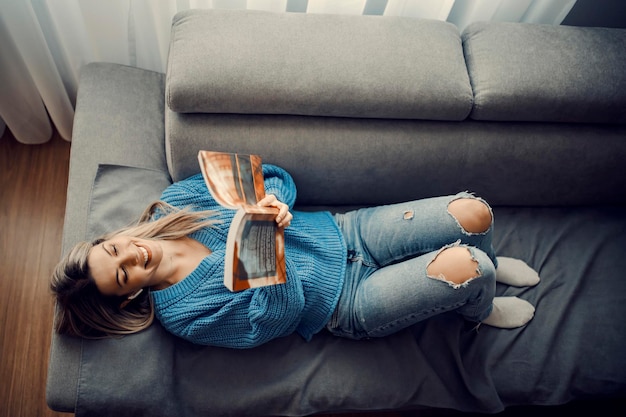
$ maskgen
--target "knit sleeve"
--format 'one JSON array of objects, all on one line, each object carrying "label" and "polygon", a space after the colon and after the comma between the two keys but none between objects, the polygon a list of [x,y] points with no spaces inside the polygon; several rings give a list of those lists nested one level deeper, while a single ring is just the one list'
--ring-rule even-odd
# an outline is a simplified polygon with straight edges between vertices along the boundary
[{"label": "knit sleeve", "polygon": [[197,174],[186,179],[176,182],[165,189],[161,196],[162,200],[178,208],[192,207],[197,210],[213,210],[221,206],[212,197],[201,174]]},{"label": "knit sleeve", "polygon": [[220,234],[221,238],[225,241],[231,221],[235,213],[235,210],[225,208],[215,201],[208,189],[201,173],[188,178],[175,183],[166,188],[161,196],[161,200],[172,205],[180,209],[189,208],[195,211],[209,210],[214,212],[213,219],[217,220],[216,224],[211,228],[213,232]]},{"label": "knit sleeve", "polygon": [[296,186],[290,174],[284,169],[274,165],[264,164],[263,169],[266,194],[274,194],[278,200],[288,205],[292,210],[296,200]]}]

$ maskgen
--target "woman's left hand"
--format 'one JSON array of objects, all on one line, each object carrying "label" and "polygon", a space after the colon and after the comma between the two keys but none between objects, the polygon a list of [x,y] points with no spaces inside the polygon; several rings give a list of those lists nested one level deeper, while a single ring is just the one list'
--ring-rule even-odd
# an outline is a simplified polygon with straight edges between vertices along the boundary
[{"label": "woman's left hand", "polygon": [[279,212],[276,218],[276,221],[279,227],[288,227],[293,219],[293,215],[290,213],[288,205],[278,200],[275,195],[271,194],[267,194],[264,198],[257,203],[258,206],[267,207],[274,207],[279,209]]}]

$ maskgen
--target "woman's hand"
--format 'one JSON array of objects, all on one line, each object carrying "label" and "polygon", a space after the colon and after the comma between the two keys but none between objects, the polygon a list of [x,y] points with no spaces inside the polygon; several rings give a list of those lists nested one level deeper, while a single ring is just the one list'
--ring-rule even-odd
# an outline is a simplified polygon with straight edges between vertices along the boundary
[{"label": "woman's hand", "polygon": [[267,194],[264,198],[257,203],[258,206],[265,207],[274,207],[279,209],[279,212],[276,218],[276,221],[279,227],[288,227],[293,219],[293,215],[289,212],[289,208],[287,204],[281,202],[272,194]]}]

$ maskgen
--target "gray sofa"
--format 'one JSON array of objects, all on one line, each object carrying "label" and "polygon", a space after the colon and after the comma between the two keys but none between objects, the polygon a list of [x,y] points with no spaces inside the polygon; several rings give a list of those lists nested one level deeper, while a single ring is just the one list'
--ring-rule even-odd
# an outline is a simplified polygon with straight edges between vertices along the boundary
[{"label": "gray sofa", "polygon": [[532,288],[497,287],[498,295],[517,295],[536,305],[536,317],[523,329],[499,330],[483,326],[477,330],[454,314],[444,314],[384,339],[355,342],[320,333],[307,343],[295,334],[251,350],[233,350],[192,345],[167,334],[157,323],[139,335],[97,342],[53,335],[47,386],[47,402],[53,410],[75,412],[77,416],[232,416],[297,415],[355,410],[442,409],[494,413],[515,405],[560,405],[575,400],[612,400],[626,397],[626,61],[626,31],[616,29],[560,27],[514,23],[475,23],[461,35],[454,25],[437,21],[404,18],[197,10],[179,13],[174,20],[166,75],[110,63],[90,63],[82,71],[76,107],[63,243],[64,252],[75,243],[129,222],[170,183],[199,172],[195,154],[201,149],[260,154],[264,161],[287,168],[298,186],[297,210],[326,209],[335,211],[472,190],[495,206],[495,245],[499,254],[523,259],[539,272],[543,282]]}]

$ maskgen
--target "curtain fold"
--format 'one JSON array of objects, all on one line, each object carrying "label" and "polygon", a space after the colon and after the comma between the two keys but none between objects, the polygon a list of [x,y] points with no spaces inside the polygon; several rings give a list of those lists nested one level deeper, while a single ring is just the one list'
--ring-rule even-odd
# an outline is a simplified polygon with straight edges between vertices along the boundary
[{"label": "curtain fold", "polygon": [[0,96],[0,131],[9,128],[18,141],[31,144],[43,143],[49,140],[54,127],[65,140],[70,140],[80,68],[87,63],[95,61],[107,61],[161,72],[165,71],[169,42],[171,18],[179,11],[191,8],[249,9],[277,12],[297,12],[417,17],[447,21],[456,25],[461,32],[471,22],[482,20],[511,21],[542,23],[557,25],[566,17],[577,0],[158,0],[3,0],[0,16],[0,83],[3,87]]}]

